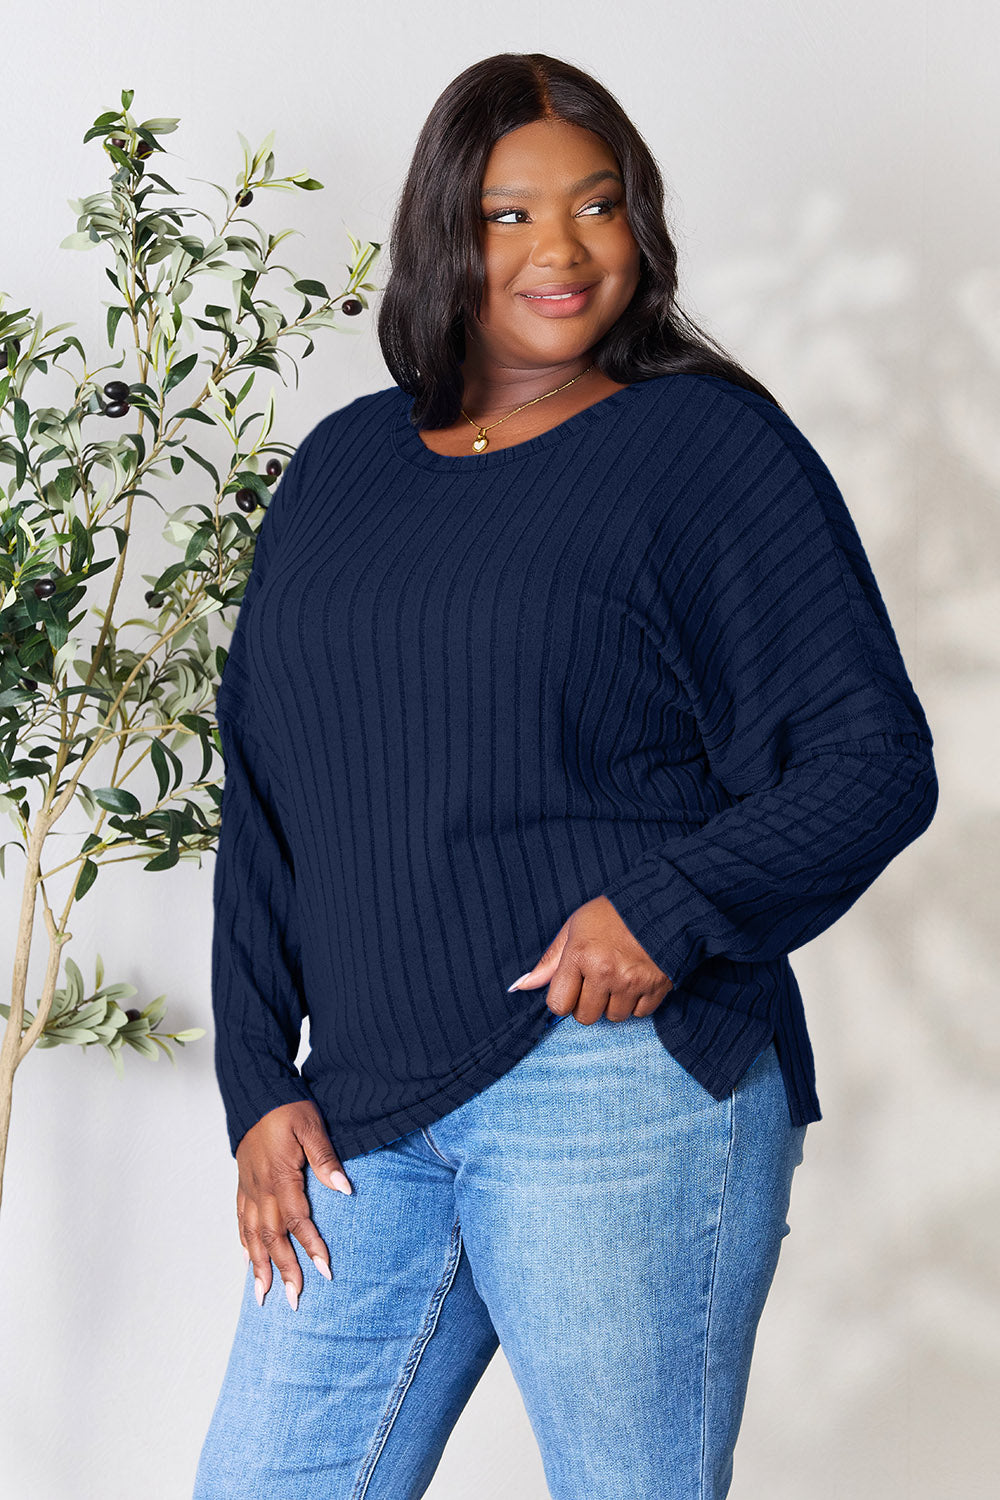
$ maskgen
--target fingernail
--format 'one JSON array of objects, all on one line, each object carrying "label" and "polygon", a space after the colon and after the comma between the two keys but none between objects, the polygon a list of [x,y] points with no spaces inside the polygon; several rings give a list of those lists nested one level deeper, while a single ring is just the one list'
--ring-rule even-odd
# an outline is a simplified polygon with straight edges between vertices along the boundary
[{"label": "fingernail", "polygon": [[515,989],[520,985],[521,981],[529,977],[532,971],[530,970],[523,974],[508,987],[507,993]]},{"label": "fingernail", "polygon": [[284,1282],[287,1299],[293,1311],[297,1309],[298,1294],[292,1282]]},{"label": "fingernail", "polygon": [[249,1251],[245,1245],[241,1245],[242,1250],[244,1257],[246,1265],[249,1265],[250,1259]]},{"label": "fingernail", "polygon": [[325,1260],[317,1254],[310,1257],[320,1273],[328,1280],[332,1280],[332,1274],[329,1266]]},{"label": "fingernail", "polygon": [[255,1279],[255,1292],[258,1305],[262,1305],[265,1292],[264,1285],[261,1279],[259,1277]]},{"label": "fingernail", "polygon": [[330,1175],[331,1184],[337,1189],[342,1192],[348,1194],[352,1193],[353,1189],[344,1172],[333,1170]]}]

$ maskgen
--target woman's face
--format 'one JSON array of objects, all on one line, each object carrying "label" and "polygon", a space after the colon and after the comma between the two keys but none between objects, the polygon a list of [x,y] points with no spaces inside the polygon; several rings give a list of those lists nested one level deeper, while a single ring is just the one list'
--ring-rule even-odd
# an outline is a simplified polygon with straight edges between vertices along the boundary
[{"label": "woman's face", "polygon": [[495,144],[486,164],[482,187],[484,286],[480,317],[470,331],[484,353],[508,367],[557,366],[585,354],[615,322],[630,302],[638,282],[641,256],[628,221],[619,166],[608,144],[593,132],[562,121],[537,121],[508,133]]}]

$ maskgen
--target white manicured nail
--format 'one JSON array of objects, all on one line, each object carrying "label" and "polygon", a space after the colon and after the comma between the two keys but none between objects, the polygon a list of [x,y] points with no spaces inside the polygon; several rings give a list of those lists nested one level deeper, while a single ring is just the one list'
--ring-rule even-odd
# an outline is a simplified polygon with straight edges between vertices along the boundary
[{"label": "white manicured nail", "polygon": [[507,993],[515,989],[520,985],[521,981],[529,977],[532,971],[530,970],[523,974],[508,987]]}]

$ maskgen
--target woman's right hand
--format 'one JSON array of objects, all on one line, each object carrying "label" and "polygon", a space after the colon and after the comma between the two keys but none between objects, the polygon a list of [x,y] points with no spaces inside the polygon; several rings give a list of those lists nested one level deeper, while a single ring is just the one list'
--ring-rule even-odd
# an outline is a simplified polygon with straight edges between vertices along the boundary
[{"label": "woman's right hand", "polygon": [[308,1162],[322,1181],[348,1194],[353,1190],[329,1139],[321,1116],[313,1101],[293,1101],[270,1110],[244,1134],[235,1151],[238,1168],[237,1213],[240,1237],[248,1262],[253,1262],[257,1302],[261,1304],[272,1282],[271,1261],[277,1266],[291,1307],[295,1310],[302,1287],[301,1268],[288,1234],[294,1234],[325,1278],[332,1281],[328,1249],[313,1221],[303,1179],[303,1167]]}]

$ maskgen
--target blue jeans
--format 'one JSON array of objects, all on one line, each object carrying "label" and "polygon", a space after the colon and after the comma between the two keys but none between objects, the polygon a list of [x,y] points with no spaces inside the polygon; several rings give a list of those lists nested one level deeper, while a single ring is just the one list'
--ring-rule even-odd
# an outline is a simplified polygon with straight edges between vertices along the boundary
[{"label": "blue jeans", "polygon": [[304,1278],[297,1311],[290,1308],[277,1272],[260,1308],[249,1266],[231,1354],[200,1458],[192,1500],[415,1500],[426,1492],[455,1422],[500,1343],[518,1386],[540,1450],[551,1500],[721,1500],[728,1492],[756,1330],[786,1232],[792,1173],[802,1158],[806,1126],[792,1127],[773,1042],[724,1100],[716,1101],[665,1051],[648,1017],[583,1025],[570,1015],[556,1021],[504,1076],[433,1124],[351,1159],[346,1169],[355,1193],[343,1196],[305,1168],[311,1213],[330,1251],[332,1283],[321,1277],[297,1240],[291,1238]]}]

